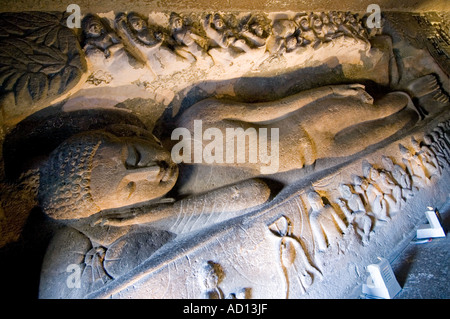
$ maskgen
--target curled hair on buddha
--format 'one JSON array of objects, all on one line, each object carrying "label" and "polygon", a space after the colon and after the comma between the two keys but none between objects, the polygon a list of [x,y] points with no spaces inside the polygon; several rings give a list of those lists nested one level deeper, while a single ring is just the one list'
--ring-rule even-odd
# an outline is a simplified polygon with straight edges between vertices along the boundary
[{"label": "curled hair on buddha", "polygon": [[117,141],[118,138],[113,134],[103,131],[93,131],[88,133],[82,133],[74,136],[65,141],[56,148],[51,154],[41,170],[40,184],[39,188],[38,197],[40,205],[45,213],[51,218],[65,220],[70,220],[84,218],[88,217],[96,213],[100,212],[100,208],[96,205],[91,195],[91,191],[90,187],[93,158],[96,152],[102,143]]}]

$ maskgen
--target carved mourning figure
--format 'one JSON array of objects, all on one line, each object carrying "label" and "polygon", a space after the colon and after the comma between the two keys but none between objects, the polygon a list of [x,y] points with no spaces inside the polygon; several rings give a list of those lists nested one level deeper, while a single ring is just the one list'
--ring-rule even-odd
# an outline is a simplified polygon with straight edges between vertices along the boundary
[{"label": "carved mourning figure", "polygon": [[223,279],[224,275],[223,276],[223,271],[220,265],[209,260],[199,271],[199,278],[200,284],[204,290],[203,297],[205,299],[226,299],[223,292],[219,285]]},{"label": "carved mourning figure", "polygon": [[382,162],[384,167],[386,171],[390,172],[396,183],[401,187],[402,193],[402,197],[405,199],[410,198],[414,196],[414,192],[418,190],[418,188],[412,185],[412,181],[410,176],[405,170],[405,169],[398,164],[394,164],[391,158],[386,156],[382,156]]},{"label": "carved mourning figure", "polygon": [[264,18],[257,15],[250,17],[244,24],[240,26],[239,31],[239,35],[245,38],[248,45],[252,48],[262,48],[266,46],[266,42],[269,35],[271,31],[270,25],[266,22]]},{"label": "carved mourning figure", "polygon": [[91,52],[97,50],[101,51],[104,54],[105,58],[109,58],[114,52],[123,47],[120,39],[112,30],[108,31],[106,26],[98,16],[90,14],[83,18],[82,24],[82,28],[84,37],[84,44],[83,48],[87,55],[91,55]]},{"label": "carved mourning figure", "polygon": [[356,192],[362,195],[365,200],[367,211],[373,213],[377,220],[384,222],[389,220],[387,203],[384,198],[383,193],[379,190],[377,186],[370,182],[364,177],[358,176],[353,176],[354,188]]},{"label": "carved mourning figure", "polygon": [[342,197],[337,200],[338,205],[339,205],[344,213],[349,224],[354,224],[356,231],[362,239],[363,244],[367,244],[369,239],[369,235],[372,227],[372,221],[369,215],[367,214],[365,206],[359,194],[353,192],[351,186],[346,184],[342,184],[338,187]]},{"label": "carved mourning figure", "polygon": [[303,39],[303,43],[306,44],[313,44],[317,41],[316,35],[313,30],[311,26],[311,21],[309,16],[308,15],[304,15],[299,18],[299,24],[301,32],[301,36]]},{"label": "carved mourning figure", "polygon": [[82,19],[83,41],[83,48],[90,65],[90,69],[91,73],[87,81],[96,85],[103,83],[108,84],[113,81],[117,83],[124,83],[123,74],[137,78],[144,74],[149,72],[144,72],[143,67],[145,63],[131,51],[125,47],[123,41],[109,25],[107,22],[96,15],[88,14]]},{"label": "carved mourning figure", "polygon": [[322,23],[323,23],[322,29],[326,40],[337,38],[343,35],[343,33],[342,32],[338,32],[338,27],[331,21],[332,15],[332,11],[328,14],[323,12],[321,14]]},{"label": "carved mourning figure", "polygon": [[439,166],[435,155],[429,147],[423,143],[419,143],[415,138],[411,138],[411,142],[414,149],[416,153],[420,159],[424,167],[426,177],[431,180],[437,177],[442,173]]},{"label": "carved mourning figure", "polygon": [[314,280],[322,279],[322,274],[312,263],[305,252],[300,239],[293,234],[292,228],[292,223],[287,217],[283,216],[269,226],[271,233],[278,241],[278,248],[280,252],[280,266],[285,276],[286,288],[286,298],[293,294],[298,288],[302,294],[310,287]]},{"label": "carved mourning figure", "polygon": [[204,59],[207,57],[205,52],[200,44],[204,39],[193,31],[191,27],[185,24],[183,18],[179,15],[175,13],[171,13],[169,21],[173,38],[175,42],[175,52],[190,62],[194,62],[200,59]]},{"label": "carved mourning figure", "polygon": [[311,207],[309,214],[309,220],[315,243],[320,251],[325,251],[328,247],[336,244],[343,235],[347,227],[341,218],[330,204],[325,205],[320,195],[316,191],[312,191],[307,194],[307,199]]},{"label": "carved mourning figure", "polygon": [[[223,18],[220,14],[217,13],[213,15],[210,14],[206,16],[204,21],[203,26],[210,43],[208,52],[217,64],[229,64],[240,55],[250,52],[252,48],[245,38],[240,38],[237,32],[227,25]],[[255,35],[250,33],[246,35],[251,37],[252,41],[258,41]],[[256,25],[254,29],[258,29]]]},{"label": "carved mourning figure", "polygon": [[395,183],[387,173],[386,171],[376,169],[369,162],[363,161],[363,172],[364,176],[368,179],[371,184],[383,193],[383,199],[387,202],[388,206],[388,210],[390,214],[392,214],[399,211],[404,200],[402,194],[400,186]]},{"label": "carved mourning figure", "polygon": [[132,48],[133,54],[141,61],[146,64],[151,71],[156,75],[161,75],[170,74],[176,71],[187,68],[190,64],[168,47],[169,37],[155,26],[150,26],[144,17],[134,12],[127,13],[129,14],[122,13],[118,14],[115,21],[118,31],[126,43],[128,47]]},{"label": "carved mourning figure", "polygon": [[278,19],[273,22],[271,40],[268,49],[271,54],[282,54],[287,51],[292,51],[297,47],[299,34],[300,34],[300,16],[296,15],[293,20],[289,19]]},{"label": "carved mourning figure", "polygon": [[324,29],[324,25],[321,16],[317,15],[318,14],[313,14],[311,17],[311,25],[316,37],[318,41],[316,41],[317,44],[329,41],[331,40],[327,35]]},{"label": "carved mourning figure", "polygon": [[413,184],[418,186],[420,188],[426,187],[428,185],[429,181],[425,173],[424,168],[420,159],[416,154],[401,144],[399,144],[399,148],[403,158],[403,162],[408,172],[411,177]]}]

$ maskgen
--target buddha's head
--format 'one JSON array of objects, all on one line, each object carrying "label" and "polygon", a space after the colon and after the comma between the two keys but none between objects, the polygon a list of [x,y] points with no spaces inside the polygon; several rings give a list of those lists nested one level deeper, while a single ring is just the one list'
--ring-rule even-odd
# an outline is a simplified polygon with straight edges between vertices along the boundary
[{"label": "buddha's head", "polygon": [[170,152],[166,151],[156,139],[142,136],[118,136],[105,131],[95,131],[74,136],[63,143],[52,152],[46,164],[42,170],[39,197],[42,208],[51,217],[57,219],[76,219],[88,217],[100,211],[127,206],[156,199],[163,196],[173,188],[178,176],[178,169],[175,163],[171,160]]}]

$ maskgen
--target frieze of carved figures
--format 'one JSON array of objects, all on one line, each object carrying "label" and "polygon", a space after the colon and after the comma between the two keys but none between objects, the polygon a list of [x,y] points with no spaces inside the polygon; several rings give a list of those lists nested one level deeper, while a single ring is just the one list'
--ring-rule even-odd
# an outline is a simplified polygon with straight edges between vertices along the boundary
[{"label": "frieze of carved figures", "polygon": [[0,13],[0,100],[3,113],[6,117],[6,122],[12,118],[27,116],[34,105],[38,103],[44,104],[68,92],[80,81],[87,68],[77,37],[73,31],[65,26],[67,16],[63,13],[29,12],[21,12],[20,14],[12,13]]},{"label": "frieze of carved figures", "polygon": [[[292,293],[304,294],[316,279],[322,280],[322,267],[314,262],[317,253],[322,253],[333,247],[341,245],[345,236],[353,234],[348,229],[353,228],[354,234],[358,236],[362,245],[367,245],[370,241],[370,235],[379,221],[381,226],[392,219],[397,214],[401,214],[401,209],[407,201],[414,197],[420,189],[427,187],[440,176],[442,171],[437,168],[448,169],[450,164],[447,160],[439,166],[438,157],[450,151],[450,120],[439,124],[431,133],[425,136],[421,143],[412,137],[410,148],[399,145],[403,157],[394,162],[392,158],[387,156],[382,156],[382,165],[376,167],[366,161],[362,161],[363,176],[353,175],[351,183],[340,183],[338,187],[340,197],[332,198],[326,198],[314,190],[309,190],[305,195],[306,202],[310,208],[307,215],[313,243],[316,248],[312,253],[306,250],[307,244],[302,241],[308,239],[293,233],[293,224],[289,217],[283,215],[274,222],[268,225],[270,236],[277,239],[280,259],[280,265],[286,286],[286,298]],[[296,201],[304,202],[297,196]],[[337,205],[330,204],[330,200]],[[299,213],[303,214],[300,208]]]},{"label": "frieze of carved figures", "polygon": [[[187,68],[192,64],[202,67],[208,67],[213,64],[228,65],[238,58],[260,64],[267,58],[293,52],[298,48],[310,45],[317,49],[322,43],[329,42],[338,37],[346,37],[369,44],[368,35],[360,20],[353,14],[340,12],[304,13],[296,15],[293,20],[285,19],[272,21],[262,14],[249,14],[239,20],[232,15],[224,16],[218,13],[210,13],[194,22],[176,13],[171,13],[167,27],[156,25],[149,25],[148,18],[135,12],[119,13],[113,22],[90,14],[84,17],[83,29],[84,39],[83,46],[88,58],[94,65],[94,70],[102,69],[113,74],[120,71],[116,69],[119,65],[123,68],[133,68],[135,73],[134,77],[138,78],[142,76],[137,70],[145,64],[148,73],[147,79],[151,80],[160,75],[170,74]],[[94,58],[93,51],[103,52],[103,62],[100,55]],[[124,59],[120,62],[112,62],[116,59]],[[120,51],[111,56],[112,51]],[[130,62],[125,61],[125,57],[129,58]]]}]

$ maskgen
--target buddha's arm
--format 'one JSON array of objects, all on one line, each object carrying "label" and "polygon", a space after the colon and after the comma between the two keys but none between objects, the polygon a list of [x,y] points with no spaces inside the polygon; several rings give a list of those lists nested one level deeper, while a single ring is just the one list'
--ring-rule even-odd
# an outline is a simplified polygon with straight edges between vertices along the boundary
[{"label": "buddha's arm", "polygon": [[112,226],[124,226],[138,224],[150,224],[156,228],[163,229],[179,234],[211,225],[240,215],[247,210],[263,204],[269,200],[271,192],[266,183],[258,179],[253,179],[216,189],[208,192],[183,199],[172,204],[166,204],[155,206],[144,212],[121,218],[105,218],[104,224]]},{"label": "buddha's arm", "polygon": [[289,97],[274,101],[258,103],[241,103],[229,101],[223,102],[219,100],[209,99],[202,101],[191,107],[184,118],[184,122],[190,118],[200,118],[212,121],[220,119],[224,119],[241,121],[255,123],[267,122],[281,118],[311,103],[327,97],[340,97],[355,96],[367,103],[374,102],[368,93],[364,91],[364,86],[359,84],[353,84],[351,85],[340,85],[326,86],[304,91]]}]

